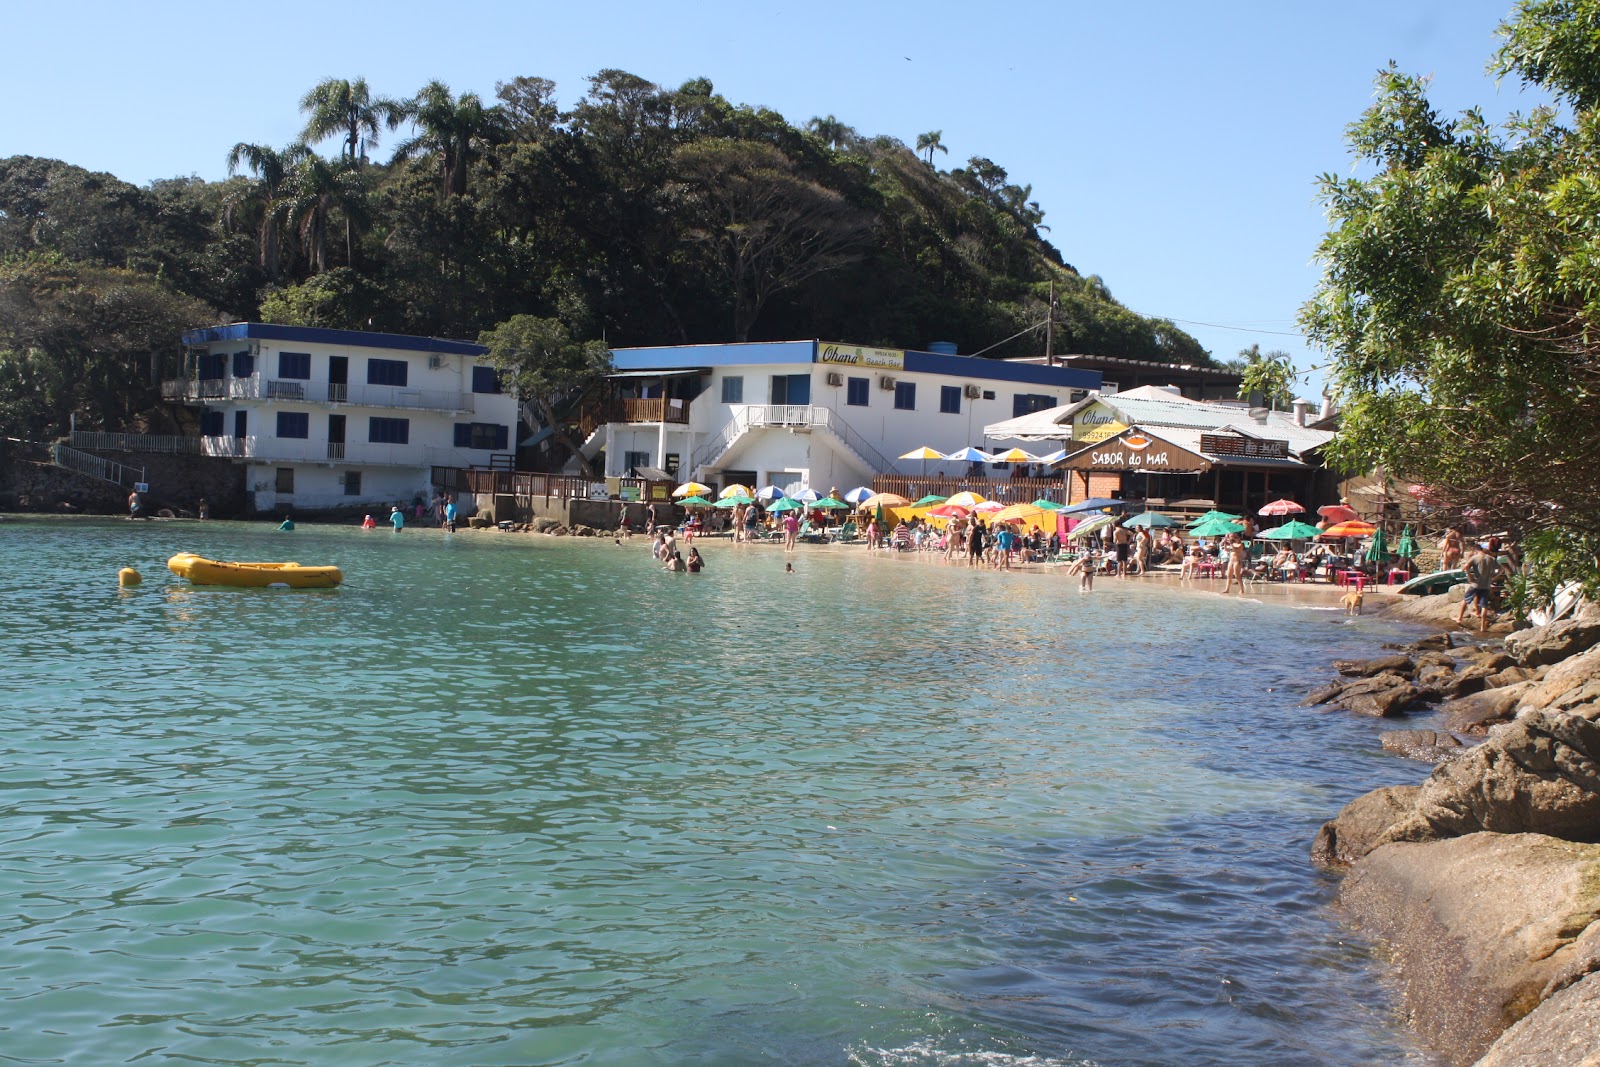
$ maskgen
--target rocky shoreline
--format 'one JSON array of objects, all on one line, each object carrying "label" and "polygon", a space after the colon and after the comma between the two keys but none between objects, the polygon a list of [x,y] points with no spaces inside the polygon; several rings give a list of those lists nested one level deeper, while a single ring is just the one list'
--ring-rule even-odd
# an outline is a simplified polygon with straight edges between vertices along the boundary
[{"label": "rocky shoreline", "polygon": [[[1576,618],[1503,636],[1439,633],[1372,660],[1336,663],[1339,678],[1309,693],[1303,706],[1390,719],[1430,708],[1437,715],[1433,728],[1384,731],[1382,745],[1396,754],[1437,764],[1422,784],[1381,787],[1350,802],[1321,829],[1311,849],[1313,863],[1345,873],[1338,899],[1347,919],[1391,951],[1407,1017],[1422,1037],[1453,1065],[1487,1067],[1593,1067],[1600,1062],[1600,607],[1590,606]],[[1391,617],[1449,625],[1460,595],[1398,605]]]}]

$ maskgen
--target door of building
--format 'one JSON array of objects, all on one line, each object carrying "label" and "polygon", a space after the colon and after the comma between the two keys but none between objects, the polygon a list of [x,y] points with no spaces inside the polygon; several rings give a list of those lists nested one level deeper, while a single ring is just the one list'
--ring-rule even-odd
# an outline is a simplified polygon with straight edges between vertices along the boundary
[{"label": "door of building", "polygon": [[334,460],[341,460],[345,458],[346,422],[346,416],[342,414],[329,414],[328,419],[328,458]]},{"label": "door of building", "polygon": [[347,356],[329,356],[329,402],[345,402],[348,398],[348,387],[349,361]]}]

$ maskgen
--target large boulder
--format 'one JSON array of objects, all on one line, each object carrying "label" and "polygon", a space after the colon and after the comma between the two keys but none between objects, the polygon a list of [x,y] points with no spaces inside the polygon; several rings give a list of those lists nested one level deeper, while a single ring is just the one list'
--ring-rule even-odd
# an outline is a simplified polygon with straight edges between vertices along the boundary
[{"label": "large boulder", "polygon": [[1600,644],[1600,618],[1585,616],[1517,632],[1506,637],[1505,650],[1522,666],[1531,667],[1556,663]]},{"label": "large boulder", "polygon": [[1429,841],[1488,831],[1507,834],[1533,832],[1575,841],[1600,841],[1600,726],[1583,718],[1538,711],[1520,714],[1516,721],[1491,730],[1488,740],[1460,757],[1440,765],[1418,790],[1412,814],[1391,826],[1376,843]]},{"label": "large boulder", "polygon": [[1415,669],[1410,657],[1401,654],[1392,655],[1364,660],[1347,660],[1335,661],[1334,668],[1342,675],[1349,677],[1368,677],[1387,672],[1409,677]]},{"label": "large boulder", "polygon": [[1524,695],[1519,705],[1520,711],[1549,710],[1581,715],[1586,718],[1600,717],[1600,645],[1551,667],[1538,684]]},{"label": "large boulder", "polygon": [[1437,711],[1441,724],[1450,731],[1482,735],[1491,725],[1512,720],[1520,700],[1532,687],[1532,683],[1526,682],[1499,688],[1485,689],[1476,693],[1451,699],[1439,705]]},{"label": "large boulder", "polygon": [[1600,974],[1592,974],[1558,991],[1503,1034],[1475,1067],[1600,1067]]},{"label": "large boulder", "polygon": [[1396,823],[1411,816],[1419,786],[1394,786],[1375,789],[1349,802],[1334,819],[1323,825],[1312,846],[1311,860],[1319,866],[1334,868],[1343,867],[1367,855],[1386,832]]},{"label": "large boulder", "polygon": [[1506,1028],[1534,1009],[1544,997],[1576,980],[1597,965],[1594,936],[1583,936],[1600,915],[1600,845],[1572,843],[1534,834],[1509,835],[1479,833],[1440,842],[1386,844],[1356,863],[1340,888],[1340,901],[1350,919],[1391,948],[1399,973],[1405,1010],[1420,1033],[1457,1065],[1473,1064]]},{"label": "large boulder", "polygon": [[1438,763],[1459,755],[1465,746],[1450,733],[1426,729],[1410,730],[1385,731],[1379,734],[1380,742],[1385,750],[1404,757],[1430,763]]}]

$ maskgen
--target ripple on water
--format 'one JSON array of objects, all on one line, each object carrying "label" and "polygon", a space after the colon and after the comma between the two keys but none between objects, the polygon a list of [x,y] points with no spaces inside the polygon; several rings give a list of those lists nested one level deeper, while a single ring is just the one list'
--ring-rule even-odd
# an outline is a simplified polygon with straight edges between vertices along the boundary
[{"label": "ripple on water", "polygon": [[[1371,1004],[1372,963],[1328,918],[1328,885],[1304,865],[1304,846],[1319,819],[1382,775],[1368,724],[1289,708],[1301,665],[1371,648],[1376,631],[1304,613],[1117,584],[1081,598],[1050,581],[807,551],[784,576],[779,552],[709,545],[706,575],[669,575],[648,567],[644,547],[308,528],[285,536],[241,525],[9,522],[0,528],[0,593],[25,608],[0,617],[10,693],[0,713],[0,889],[12,906],[0,920],[0,1048],[17,1062],[118,1062],[142,1056],[223,1064],[836,1063],[899,1065],[1359,1064],[1416,1055],[1388,1012]],[[233,558],[272,558],[292,543],[296,558],[340,563],[348,583],[330,592],[200,590],[166,579],[161,561],[181,547]],[[133,562],[146,585],[119,592],[114,571]]]}]

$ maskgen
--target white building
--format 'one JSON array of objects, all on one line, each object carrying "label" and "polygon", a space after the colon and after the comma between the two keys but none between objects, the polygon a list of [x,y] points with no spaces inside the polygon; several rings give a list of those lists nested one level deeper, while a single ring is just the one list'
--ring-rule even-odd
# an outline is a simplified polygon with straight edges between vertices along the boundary
[{"label": "white building", "polygon": [[866,483],[879,474],[965,474],[968,464],[897,459],[920,446],[948,453],[970,446],[983,448],[985,424],[1081,399],[1102,384],[1099,373],[932,352],[880,349],[808,340],[802,341],[614,349],[614,379],[623,397],[608,421],[591,435],[584,449],[590,457],[605,449],[607,477],[658,476],[720,484],[807,484],[820,490]]},{"label": "white building", "polygon": [[247,466],[246,487],[257,511],[368,506],[377,507],[429,497],[432,467],[510,466],[517,420],[517,402],[503,392],[480,344],[423,337],[255,323],[238,323],[185,332],[183,378],[163,382],[163,396],[200,408],[203,453],[236,459]]}]

